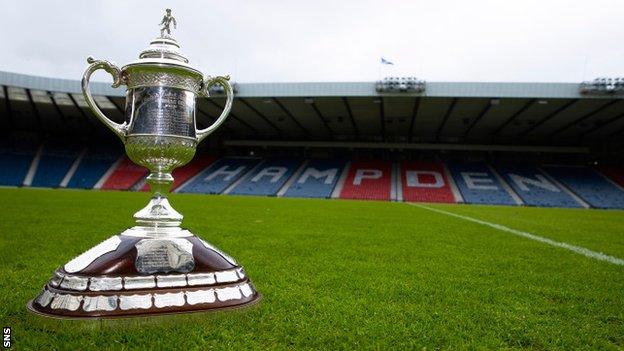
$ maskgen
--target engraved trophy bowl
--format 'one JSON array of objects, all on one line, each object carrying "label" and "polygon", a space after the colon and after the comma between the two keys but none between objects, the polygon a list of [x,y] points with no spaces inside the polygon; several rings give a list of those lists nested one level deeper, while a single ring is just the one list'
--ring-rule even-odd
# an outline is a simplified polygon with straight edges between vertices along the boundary
[{"label": "engraved trophy bowl", "polygon": [[[240,265],[231,257],[189,231],[180,227],[183,216],[172,207],[166,197],[173,182],[172,171],[192,160],[199,142],[216,130],[225,120],[232,106],[233,92],[228,76],[204,77],[202,73],[190,65],[188,60],[180,51],[180,44],[170,36],[170,24],[178,25],[168,9],[161,23],[161,34],[139,55],[139,59],[120,68],[108,61],[87,58],[88,65],[82,80],[82,90],[88,105],[97,118],[116,134],[124,144],[127,156],[135,163],[147,168],[150,172],[146,179],[152,191],[151,199],[145,207],[134,214],[136,225],[98,244],[57,269],[38,296],[28,303],[29,310],[40,315],[62,318],[110,318],[201,311],[245,306],[257,302],[261,297]],[[126,86],[125,122],[120,124],[108,119],[96,104],[90,93],[89,82],[92,73],[102,68],[113,77],[113,87]],[[226,103],[222,113],[210,127],[196,130],[195,103],[198,96],[209,97],[209,87],[220,84],[226,95]]]}]

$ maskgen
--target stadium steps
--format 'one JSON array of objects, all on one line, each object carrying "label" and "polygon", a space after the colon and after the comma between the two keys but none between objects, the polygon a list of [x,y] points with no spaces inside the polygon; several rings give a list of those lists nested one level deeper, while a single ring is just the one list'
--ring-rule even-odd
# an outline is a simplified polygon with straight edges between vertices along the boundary
[{"label": "stadium steps", "polygon": [[136,183],[140,181],[146,176],[148,172],[146,168],[134,164],[131,160],[124,156],[120,163],[116,167],[107,179],[103,183],[100,189],[107,190],[130,190]]},{"label": "stadium steps", "polygon": [[43,146],[30,186],[35,187],[58,187],[61,183],[74,163],[81,150],[77,147],[66,146],[61,143],[48,143]]},{"label": "stadium steps", "polygon": [[0,185],[5,186],[21,186],[23,183],[29,170],[34,157],[35,157],[35,149],[24,149],[6,145],[1,147],[0,148]]},{"label": "stadium steps", "polygon": [[495,167],[498,172],[511,187],[522,199],[525,204],[531,206],[554,207],[567,207],[578,208],[583,206],[577,200],[555,182],[552,181],[534,165],[524,164],[502,164]]},{"label": "stadium steps", "polygon": [[408,202],[425,202],[452,203],[457,202],[452,190],[443,164],[430,162],[404,161],[400,163],[400,180],[402,192],[402,200]]},{"label": "stadium steps", "polygon": [[563,184],[591,206],[595,208],[614,209],[624,209],[624,191],[593,169],[588,167],[566,166],[548,166],[541,168],[555,179]]},{"label": "stadium steps", "polygon": [[80,188],[89,189],[94,188],[96,184],[119,158],[121,154],[121,150],[96,147],[89,147],[80,160],[75,171],[65,186],[71,188]]},{"label": "stadium steps", "polygon": [[295,172],[302,162],[298,159],[288,158],[278,158],[276,159],[267,159],[260,166],[249,172],[232,189],[228,189],[228,194],[240,195],[274,196]]},{"label": "stadium steps", "polygon": [[336,159],[320,160],[322,159],[311,159],[304,167],[299,175],[293,176],[293,182],[283,195],[289,197],[320,198],[330,198],[334,189],[342,176],[345,166],[345,161]]},{"label": "stadium steps", "polygon": [[184,193],[221,194],[240,179],[248,172],[260,163],[262,159],[256,158],[222,158],[215,161],[202,171],[190,179],[179,187],[175,192]]},{"label": "stadium steps", "polygon": [[475,204],[506,205],[516,205],[518,204],[508,190],[505,189],[509,186],[503,184],[501,179],[497,176],[489,166],[482,162],[464,162],[460,163],[448,163],[447,166],[465,202]]},{"label": "stadium steps", "polygon": [[340,193],[340,198],[345,199],[382,200],[391,200],[392,163],[385,161],[352,161],[343,187]]},{"label": "stadium steps", "polygon": [[613,167],[602,166],[597,168],[599,172],[607,177],[621,188],[624,188],[624,169],[615,167]]}]

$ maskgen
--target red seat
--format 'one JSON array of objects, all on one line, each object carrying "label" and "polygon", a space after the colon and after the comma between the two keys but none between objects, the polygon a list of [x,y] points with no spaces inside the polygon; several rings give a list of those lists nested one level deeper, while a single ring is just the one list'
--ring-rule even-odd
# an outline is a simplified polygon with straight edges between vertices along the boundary
[{"label": "red seat", "polygon": [[340,198],[349,199],[386,200],[390,200],[392,173],[392,163],[384,161],[352,161],[347,177],[342,190],[340,194]]},{"label": "red seat", "polygon": [[125,156],[122,161],[104,183],[101,189],[110,190],[128,190],[139,181],[145,177],[148,172],[146,168],[136,165]]},{"label": "red seat", "polygon": [[615,167],[607,166],[600,166],[602,167],[598,167],[598,170],[620,186],[624,187],[624,169]]},{"label": "red seat", "polygon": [[[404,201],[413,202],[428,202],[451,203],[455,203],[455,198],[452,192],[447,176],[441,163],[417,162],[411,162],[405,161],[401,163],[401,176],[403,197]],[[417,173],[411,173],[408,180],[408,172],[419,172]]]}]

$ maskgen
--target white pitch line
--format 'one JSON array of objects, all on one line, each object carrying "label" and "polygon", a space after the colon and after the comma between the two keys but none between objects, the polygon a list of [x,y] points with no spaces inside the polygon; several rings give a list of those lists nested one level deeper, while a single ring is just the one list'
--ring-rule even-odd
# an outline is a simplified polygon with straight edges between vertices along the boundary
[{"label": "white pitch line", "polygon": [[502,231],[550,245],[556,247],[562,248],[585,256],[591,258],[622,266],[624,266],[624,260],[619,258],[598,252],[582,247],[569,244],[564,242],[560,242],[533,234],[511,228],[501,225],[454,213],[438,209],[415,203],[409,203],[410,205],[441,214],[443,214],[490,227]]}]

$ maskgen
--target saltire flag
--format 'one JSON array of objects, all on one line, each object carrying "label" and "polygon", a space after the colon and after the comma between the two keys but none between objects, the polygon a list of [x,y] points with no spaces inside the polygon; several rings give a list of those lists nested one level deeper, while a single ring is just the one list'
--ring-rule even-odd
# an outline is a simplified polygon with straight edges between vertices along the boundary
[{"label": "saltire flag", "polygon": [[381,64],[390,65],[394,65],[394,63],[385,59],[382,56],[381,59]]}]

